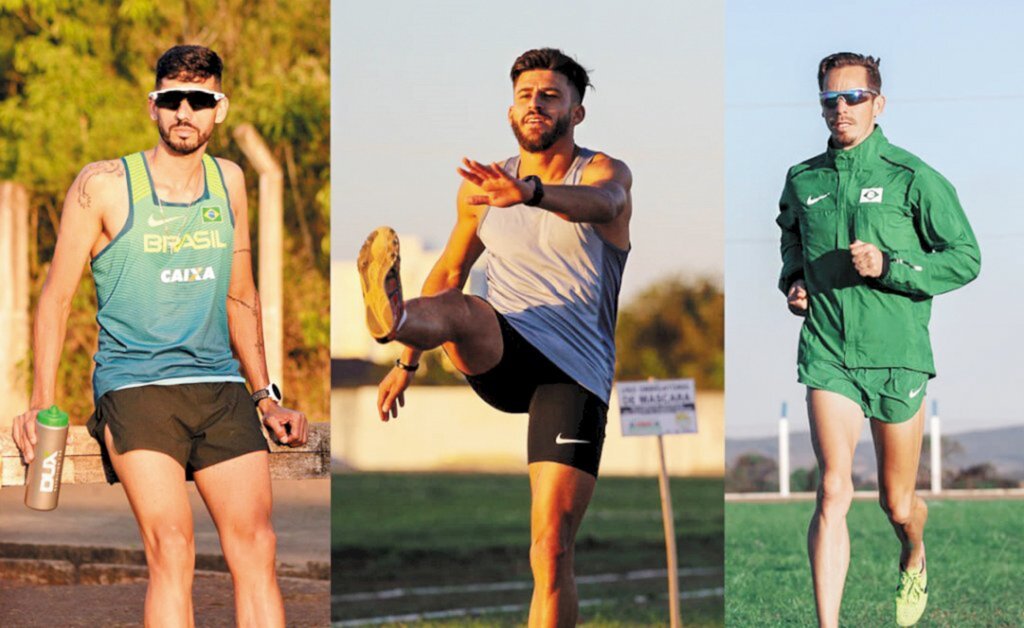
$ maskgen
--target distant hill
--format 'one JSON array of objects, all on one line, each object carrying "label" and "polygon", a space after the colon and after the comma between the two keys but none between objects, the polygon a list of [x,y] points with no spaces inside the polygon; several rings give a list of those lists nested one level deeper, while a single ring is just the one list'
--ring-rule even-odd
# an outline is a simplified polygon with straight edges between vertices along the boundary
[{"label": "distant hill", "polygon": [[[1017,480],[1024,480],[1024,425],[1004,428],[947,435],[947,439],[955,441],[962,447],[963,451],[949,457],[946,463],[956,468],[962,468],[990,462],[1002,476]],[[739,456],[749,453],[756,453],[777,460],[778,442],[777,437],[748,439],[726,439],[726,463],[730,468]],[[815,461],[808,432],[798,432],[790,434],[790,451],[791,469],[815,466]],[[869,438],[858,443],[854,461],[854,473],[868,479],[876,478],[876,461],[873,447]],[[864,432],[869,436],[867,425]]]}]

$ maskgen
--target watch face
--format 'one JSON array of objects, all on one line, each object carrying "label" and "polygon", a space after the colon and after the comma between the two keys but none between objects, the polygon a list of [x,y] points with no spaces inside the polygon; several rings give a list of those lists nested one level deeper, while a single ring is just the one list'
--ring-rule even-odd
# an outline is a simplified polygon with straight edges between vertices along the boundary
[{"label": "watch face", "polygon": [[281,402],[282,396],[279,388],[275,383],[271,383],[269,387],[270,396],[276,401]]}]

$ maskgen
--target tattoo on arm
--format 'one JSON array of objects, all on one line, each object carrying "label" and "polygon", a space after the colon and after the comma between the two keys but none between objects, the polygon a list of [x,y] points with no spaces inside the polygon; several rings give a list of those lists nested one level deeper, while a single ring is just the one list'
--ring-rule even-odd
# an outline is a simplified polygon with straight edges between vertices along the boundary
[{"label": "tattoo on arm", "polygon": [[80,182],[78,186],[78,201],[81,206],[88,209],[91,208],[92,197],[87,190],[89,184],[94,177],[98,174],[114,174],[120,177],[124,176],[123,168],[120,161],[112,161],[97,162],[90,164],[83,169],[80,175]]},{"label": "tattoo on arm", "polygon": [[234,254],[249,253],[251,253],[251,249],[247,248],[242,248],[244,249],[238,249],[234,251]]},{"label": "tattoo on arm", "polygon": [[261,358],[265,358],[265,347],[263,333],[260,298],[258,292],[254,292],[253,302],[251,304],[229,294],[228,299],[241,305],[253,315],[256,330],[256,347]]}]

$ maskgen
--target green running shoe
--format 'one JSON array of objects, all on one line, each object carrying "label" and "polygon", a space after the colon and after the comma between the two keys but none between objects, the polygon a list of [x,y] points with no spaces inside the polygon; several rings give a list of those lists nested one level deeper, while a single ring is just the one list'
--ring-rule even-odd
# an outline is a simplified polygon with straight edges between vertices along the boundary
[{"label": "green running shoe", "polygon": [[921,569],[914,570],[910,569],[900,571],[900,581],[896,591],[896,620],[898,626],[913,626],[918,622],[926,607],[928,598],[927,575],[923,563]]}]

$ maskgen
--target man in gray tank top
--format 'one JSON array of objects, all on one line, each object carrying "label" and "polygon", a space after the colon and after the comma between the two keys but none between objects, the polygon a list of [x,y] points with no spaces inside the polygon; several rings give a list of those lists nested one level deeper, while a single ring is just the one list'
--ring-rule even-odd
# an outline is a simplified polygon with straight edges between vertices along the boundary
[{"label": "man in gray tank top", "polygon": [[[376,230],[362,247],[358,262],[371,334],[380,342],[398,341],[407,347],[379,388],[378,411],[383,421],[397,415],[422,351],[441,346],[481,397],[495,407],[508,412],[529,412],[528,458],[532,498],[530,558],[535,584],[529,619],[531,627],[575,625],[578,607],[573,571],[574,539],[596,483],[614,367],[614,335],[619,287],[629,247],[631,173],[625,163],[575,144],[574,130],[584,119],[583,97],[589,81],[585,68],[556,49],[537,49],[522,54],[512,66],[513,102],[507,113],[520,147],[519,155],[500,163],[485,164],[465,158],[459,172],[464,180],[457,197],[457,220],[445,249],[424,284],[420,299],[402,300],[397,236],[389,227]],[[487,252],[488,301],[461,292],[474,261]]]}]

